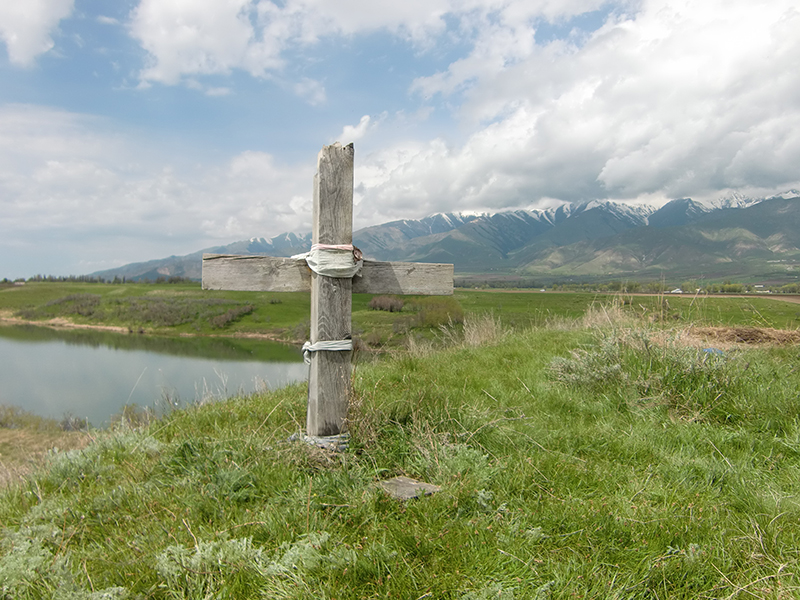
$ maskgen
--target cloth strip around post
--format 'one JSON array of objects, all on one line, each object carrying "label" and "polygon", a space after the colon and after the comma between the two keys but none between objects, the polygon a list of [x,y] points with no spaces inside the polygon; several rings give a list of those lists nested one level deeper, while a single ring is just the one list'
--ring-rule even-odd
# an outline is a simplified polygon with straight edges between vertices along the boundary
[{"label": "cloth strip around post", "polygon": [[[363,258],[360,250],[351,244],[345,245],[313,244],[309,252],[292,256],[296,259],[305,259],[309,267],[318,275],[337,278],[351,278],[359,275],[363,264]],[[322,351],[351,351],[353,347],[352,340],[331,340],[329,341],[319,341],[313,344],[308,340],[302,346],[304,361],[307,365],[311,365],[311,352]]]}]

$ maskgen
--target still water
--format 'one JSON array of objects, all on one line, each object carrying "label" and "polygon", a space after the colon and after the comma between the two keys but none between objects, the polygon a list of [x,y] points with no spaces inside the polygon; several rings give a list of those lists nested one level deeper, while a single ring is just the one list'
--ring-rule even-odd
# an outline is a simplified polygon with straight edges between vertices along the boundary
[{"label": "still water", "polygon": [[156,338],[89,331],[60,331],[39,327],[0,327],[0,404],[19,407],[38,415],[59,419],[67,415],[88,419],[93,426],[102,427],[128,403],[162,410],[169,402],[183,405],[198,401],[228,397],[239,393],[281,387],[307,378],[307,369],[297,348],[259,340],[220,338]]}]

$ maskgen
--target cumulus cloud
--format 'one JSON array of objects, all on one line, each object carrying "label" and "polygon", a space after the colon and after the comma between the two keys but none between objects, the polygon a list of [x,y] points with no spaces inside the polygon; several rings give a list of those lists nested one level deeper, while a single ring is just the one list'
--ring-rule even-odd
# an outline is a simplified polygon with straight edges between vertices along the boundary
[{"label": "cumulus cloud", "polygon": [[[139,0],[125,25],[148,55],[139,75],[141,84],[181,84],[214,97],[236,92],[235,82],[220,76],[236,70],[270,80],[314,106],[332,104],[337,78],[312,79],[294,60],[324,38],[349,41],[379,31],[437,59],[418,62],[420,69],[446,56],[455,56],[436,72],[424,71],[408,87],[405,109],[359,105],[325,129],[324,137],[341,130],[340,142],[356,141],[356,223],[363,225],[445,211],[496,211],[558,200],[708,198],[728,190],[779,190],[800,186],[800,36],[800,14],[793,0],[753,3],[748,0],[633,0],[609,4],[598,0],[411,0],[386,4],[367,0],[284,0]],[[105,121],[65,112],[18,106],[0,108],[0,219],[4,230],[40,235],[82,227],[185,241],[189,252],[204,243],[309,229],[312,164],[281,164],[268,152],[240,149],[221,164],[201,164],[189,172],[150,146],[115,134]],[[50,6],[46,18],[13,21],[0,10],[0,32],[17,64],[28,64],[51,43],[50,33],[72,6],[67,0],[34,0],[30,6]],[[587,29],[569,31],[573,17],[601,9],[601,20]],[[35,22],[37,27],[14,26],[27,42],[10,41],[9,24]],[[545,25],[563,28],[557,36],[536,38]],[[382,109],[396,111],[377,128]]]},{"label": "cumulus cloud", "polygon": [[[150,54],[151,62],[141,73],[142,80],[171,84],[177,83],[183,75],[227,73],[231,68],[242,66],[248,55],[253,29],[249,19],[250,3],[246,0],[182,2],[154,0],[142,0],[132,13],[130,29],[132,34]],[[277,66],[277,57],[264,55],[262,59],[265,67]]]},{"label": "cumulus cloud", "polygon": [[[601,0],[424,0],[384,3],[367,0],[351,0],[333,3],[326,0],[289,0],[279,3],[268,0],[198,0],[190,3],[180,0],[141,0],[130,14],[129,31],[148,53],[148,65],[139,73],[142,83],[176,84],[186,77],[225,73],[237,68],[258,77],[264,77],[286,67],[286,49],[315,44],[323,38],[347,36],[383,31],[406,40],[421,50],[432,48],[443,34],[476,44],[476,49],[461,69],[454,64],[453,71],[490,70],[500,64],[528,55],[532,46],[532,21],[538,18],[560,19],[603,6]],[[317,104],[323,96],[300,81],[295,90]],[[461,83],[456,73],[447,77],[453,87]]]},{"label": "cumulus cloud", "polygon": [[[561,39],[543,46],[515,45],[513,31],[498,34],[493,27],[484,30],[485,39],[465,58],[454,62],[442,72],[418,79],[411,87],[413,93],[450,98],[461,121],[474,132],[462,144],[452,145],[438,139],[386,148],[370,157],[362,170],[360,214],[364,220],[396,218],[411,205],[421,212],[458,209],[487,210],[528,206],[548,197],[574,201],[602,198],[634,200],[638,198],[712,197],[727,189],[796,187],[800,178],[796,166],[800,161],[800,73],[794,66],[800,62],[800,38],[790,32],[800,29],[800,14],[791,1],[775,1],[766,6],[747,2],[646,0],[633,13],[611,13],[606,23],[578,45]],[[498,46],[512,49],[495,53],[490,39],[500,39]]]},{"label": "cumulus cloud", "polygon": [[[310,229],[310,195],[314,164],[285,166],[264,152],[241,152],[220,165],[199,165],[190,169],[178,169],[154,148],[112,132],[106,121],[63,111],[27,106],[0,107],[0,227],[4,232],[0,247],[0,267],[24,264],[23,252],[33,246],[50,247],[50,264],[59,259],[53,256],[53,240],[66,244],[86,243],[84,255],[93,237],[115,240],[106,252],[121,263],[149,258],[142,255],[143,239],[154,255],[196,251],[202,247],[255,236],[272,236],[281,232]],[[119,246],[127,239],[128,247]]]},{"label": "cumulus cloud", "polygon": [[364,137],[370,127],[371,119],[370,115],[363,115],[357,126],[346,125],[337,139],[345,144],[357,141]]},{"label": "cumulus cloud", "polygon": [[53,48],[54,44],[52,33],[60,21],[72,14],[74,0],[26,0],[0,2],[0,39],[5,41],[10,63],[25,67],[31,66],[37,57]]}]

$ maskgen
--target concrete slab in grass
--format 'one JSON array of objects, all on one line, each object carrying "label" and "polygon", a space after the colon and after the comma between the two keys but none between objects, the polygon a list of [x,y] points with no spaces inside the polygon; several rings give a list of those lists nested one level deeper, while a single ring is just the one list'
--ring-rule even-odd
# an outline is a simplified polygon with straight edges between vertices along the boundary
[{"label": "concrete slab in grass", "polygon": [[404,476],[400,476],[379,482],[378,485],[386,492],[394,497],[402,500],[406,500],[432,494],[441,490],[440,486],[418,481]]}]

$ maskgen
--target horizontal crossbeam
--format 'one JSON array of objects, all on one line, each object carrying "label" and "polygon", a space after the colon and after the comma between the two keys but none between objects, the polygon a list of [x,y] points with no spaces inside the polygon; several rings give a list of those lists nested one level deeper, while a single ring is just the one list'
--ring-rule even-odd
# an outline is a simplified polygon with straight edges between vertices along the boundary
[{"label": "horizontal crossbeam", "polygon": [[[304,259],[297,259],[262,256],[241,255],[204,254],[202,266],[202,288],[212,290],[262,291],[276,292],[311,291],[311,271]],[[361,276],[353,277],[352,293],[419,295],[452,295],[454,267],[450,264],[398,262],[388,262],[364,260]]]}]

